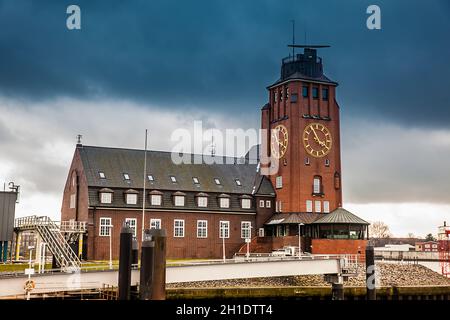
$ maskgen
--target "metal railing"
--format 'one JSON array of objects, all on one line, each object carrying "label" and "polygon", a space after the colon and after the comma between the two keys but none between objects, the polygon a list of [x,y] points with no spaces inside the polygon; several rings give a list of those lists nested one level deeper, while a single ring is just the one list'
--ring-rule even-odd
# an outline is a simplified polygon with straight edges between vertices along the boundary
[{"label": "metal railing", "polygon": [[44,242],[48,244],[48,247],[63,271],[68,272],[76,272],[80,270],[81,262],[68,243],[62,234],[59,226],[52,221],[48,216],[30,216],[28,217],[19,218],[15,220],[15,228],[22,230],[36,230]]},{"label": "metal railing", "polygon": [[87,224],[86,222],[74,221],[75,220],[70,220],[68,221],[63,221],[59,222],[59,227],[61,232],[67,233],[71,232],[78,233],[85,233]]}]

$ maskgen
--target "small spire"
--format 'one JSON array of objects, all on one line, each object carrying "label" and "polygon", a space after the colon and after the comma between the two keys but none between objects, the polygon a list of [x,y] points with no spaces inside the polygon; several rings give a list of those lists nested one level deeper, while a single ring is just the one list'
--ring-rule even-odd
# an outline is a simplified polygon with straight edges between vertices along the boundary
[{"label": "small spire", "polygon": [[77,140],[77,146],[80,145],[81,147],[82,144],[81,139],[82,141],[82,136],[83,135],[79,134],[76,136]]}]

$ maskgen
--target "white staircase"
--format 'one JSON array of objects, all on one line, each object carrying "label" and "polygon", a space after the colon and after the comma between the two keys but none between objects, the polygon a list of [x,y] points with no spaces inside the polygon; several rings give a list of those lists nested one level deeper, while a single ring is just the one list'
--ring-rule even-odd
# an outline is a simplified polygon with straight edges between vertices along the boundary
[{"label": "white staircase", "polygon": [[28,230],[37,231],[43,241],[44,241],[63,271],[68,272],[76,272],[80,270],[81,262],[68,243],[61,232],[60,227],[47,216],[31,216],[15,219],[15,229],[18,231],[26,231]]}]

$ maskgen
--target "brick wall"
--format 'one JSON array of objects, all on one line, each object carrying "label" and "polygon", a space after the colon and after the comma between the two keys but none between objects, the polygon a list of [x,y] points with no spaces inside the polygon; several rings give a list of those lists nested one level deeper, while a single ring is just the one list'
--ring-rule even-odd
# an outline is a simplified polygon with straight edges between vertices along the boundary
[{"label": "brick wall", "polygon": [[361,254],[364,259],[365,256],[365,249],[367,245],[367,240],[360,240],[338,239],[311,239],[312,247],[312,253],[315,254]]}]

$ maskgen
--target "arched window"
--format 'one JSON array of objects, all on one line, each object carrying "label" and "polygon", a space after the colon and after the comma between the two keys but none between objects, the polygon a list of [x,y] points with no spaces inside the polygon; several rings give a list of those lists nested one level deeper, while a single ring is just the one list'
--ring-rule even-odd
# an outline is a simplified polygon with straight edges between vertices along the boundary
[{"label": "arched window", "polygon": [[319,176],[314,176],[313,183],[313,194],[322,194],[322,178]]}]

